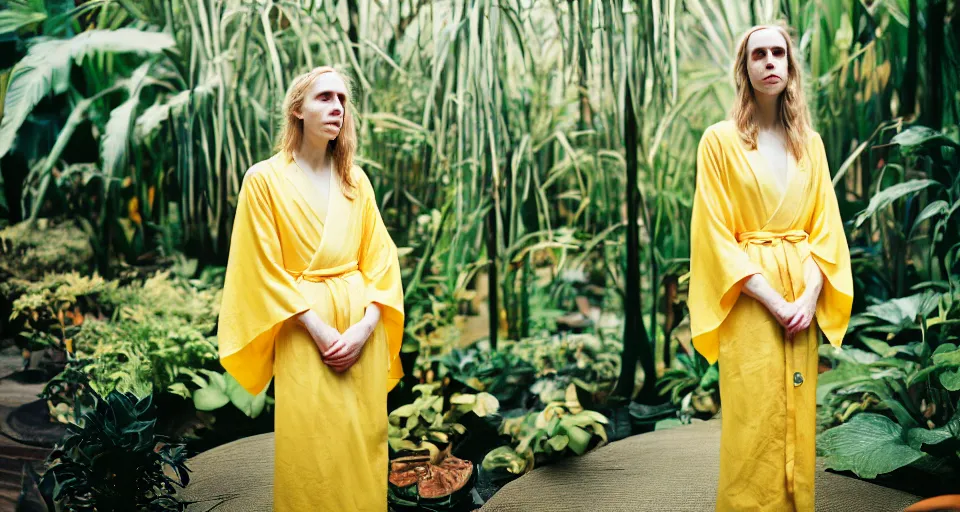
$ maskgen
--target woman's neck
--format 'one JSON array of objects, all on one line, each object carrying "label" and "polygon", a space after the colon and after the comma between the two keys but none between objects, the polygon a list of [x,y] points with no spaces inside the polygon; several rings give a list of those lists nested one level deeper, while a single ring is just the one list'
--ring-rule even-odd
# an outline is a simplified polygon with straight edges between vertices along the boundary
[{"label": "woman's neck", "polygon": [[299,147],[296,151],[296,157],[301,163],[309,167],[307,170],[314,172],[322,172],[332,168],[332,162],[333,156],[330,141],[312,139],[304,136]]},{"label": "woman's neck", "polygon": [[760,128],[764,130],[775,130],[780,127],[780,103],[781,99],[780,95],[774,96],[759,94],[755,94],[755,99],[757,107],[756,115],[756,119]]}]

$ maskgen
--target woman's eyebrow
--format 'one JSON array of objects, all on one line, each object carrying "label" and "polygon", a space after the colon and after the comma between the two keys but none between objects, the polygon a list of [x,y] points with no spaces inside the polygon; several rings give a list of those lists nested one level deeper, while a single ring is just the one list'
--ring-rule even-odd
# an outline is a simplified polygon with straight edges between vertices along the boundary
[{"label": "woman's eyebrow", "polygon": [[317,92],[315,96],[319,96],[325,94],[334,94],[345,98],[348,97],[347,93],[342,91],[340,91],[329,89],[331,90],[322,90]]},{"label": "woman's eyebrow", "polygon": [[773,51],[777,50],[786,51],[786,48],[778,45],[777,46],[763,47],[758,47],[753,49],[753,52],[768,50]]}]

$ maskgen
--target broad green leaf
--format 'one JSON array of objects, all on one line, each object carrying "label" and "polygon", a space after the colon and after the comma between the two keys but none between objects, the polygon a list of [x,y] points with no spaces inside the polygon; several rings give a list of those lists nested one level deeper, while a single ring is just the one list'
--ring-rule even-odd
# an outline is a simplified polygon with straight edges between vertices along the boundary
[{"label": "broad green leaf", "polygon": [[500,446],[487,453],[482,462],[482,468],[486,471],[494,471],[498,469],[504,469],[509,473],[518,475],[523,474],[526,470],[528,465],[526,459],[509,446]]},{"label": "broad green leaf", "polygon": [[839,471],[850,470],[862,478],[870,479],[908,465],[925,456],[924,453],[908,445],[904,440],[903,428],[884,416],[871,413],[861,413],[856,415],[847,423],[826,431],[818,438],[818,446],[824,453],[826,467]]},{"label": "broad green leaf", "polygon": [[210,386],[207,387],[215,387],[220,390],[226,390],[226,381],[224,378],[224,374],[209,370],[205,369],[199,370],[209,377]]},{"label": "broad green leaf", "polygon": [[873,363],[881,359],[877,354],[858,349],[845,347],[838,349],[828,344],[822,344],[819,349],[819,354],[824,357],[838,362],[839,363],[843,362],[862,365]]},{"label": "broad green leaf", "polygon": [[586,451],[592,437],[590,433],[579,427],[575,426],[571,426],[565,429],[567,435],[569,439],[569,446],[573,452],[579,455],[583,455]]},{"label": "broad green leaf", "polygon": [[953,343],[942,343],[933,351],[933,355],[936,355],[954,351],[958,349],[957,345]]},{"label": "broad green leaf", "polygon": [[0,10],[0,35],[12,32],[18,31],[22,28],[41,23],[48,18],[46,12],[33,12],[14,9]]},{"label": "broad green leaf", "polygon": [[499,410],[499,402],[497,398],[491,394],[484,392],[476,394],[476,403],[474,404],[473,413],[480,417],[485,417],[489,415],[494,414]]},{"label": "broad green leaf", "polygon": [[558,452],[562,452],[567,446],[569,442],[568,436],[560,434],[550,438],[547,443],[554,451]]},{"label": "broad green leaf", "polygon": [[417,412],[418,412],[418,408],[413,404],[406,404],[396,409],[390,413],[391,418],[392,417],[406,418]]},{"label": "broad green leaf", "polygon": [[914,222],[911,229],[911,233],[915,232],[922,223],[932,217],[946,214],[949,210],[949,204],[943,200],[936,200],[927,205]]},{"label": "broad green leaf", "polygon": [[196,390],[193,395],[194,404],[197,410],[204,411],[210,411],[218,409],[230,402],[230,399],[223,390],[213,387],[206,387]]},{"label": "broad green leaf", "polygon": [[262,412],[266,404],[267,390],[266,386],[258,395],[253,395],[242,386],[231,374],[225,372],[224,377],[226,388],[226,393],[235,406],[250,418],[257,418]]},{"label": "broad green leaf", "polygon": [[180,373],[190,376],[193,383],[200,388],[206,388],[209,384],[205,379],[192,370],[188,368],[181,368]]},{"label": "broad green leaf", "polygon": [[0,125],[0,157],[4,156],[10,149],[21,126],[29,114],[46,94],[61,94],[66,91],[69,81],[71,59],[80,62],[86,55],[99,52],[122,53],[134,52],[156,54],[174,46],[175,42],[171,36],[165,33],[143,31],[130,28],[113,30],[91,30],[83,32],[70,39],[43,40],[30,46],[26,56],[15,66],[5,97],[3,121]]},{"label": "broad green leaf", "polygon": [[856,216],[855,227],[858,228],[878,211],[886,207],[895,201],[902,198],[916,193],[921,190],[933,185],[939,185],[938,181],[926,179],[916,179],[894,185],[887,188],[880,192],[873,195],[866,209],[861,212]]},{"label": "broad green leaf", "polygon": [[942,385],[949,391],[960,391],[960,369],[951,371],[949,370],[940,374],[939,378]]},{"label": "broad green leaf", "polygon": [[817,404],[824,405],[827,396],[838,389],[858,383],[868,382],[873,380],[872,372],[869,366],[848,362],[843,362],[836,368],[823,373],[818,377],[817,394]]},{"label": "broad green leaf", "polygon": [[432,395],[438,388],[439,390],[440,383],[437,382],[433,383],[427,383],[415,385],[412,389],[412,392],[419,393],[423,396],[427,396]]},{"label": "broad green leaf", "polygon": [[957,349],[940,351],[941,345],[932,357],[933,362],[938,365],[951,367],[954,366],[960,366],[960,349]]},{"label": "broad green leaf", "polygon": [[960,439],[960,411],[958,411],[950,421],[945,425],[934,429],[916,428],[909,429],[907,439],[910,446],[916,449],[921,449],[923,445],[930,445],[937,444],[948,439],[955,438]]},{"label": "broad green leaf", "polygon": [[957,143],[948,138],[944,134],[925,126],[913,126],[891,138],[891,143],[899,145],[903,154],[912,154],[933,143],[937,146],[946,145],[957,147]]},{"label": "broad green leaf", "polygon": [[428,408],[420,410],[420,415],[425,421],[429,422],[433,422],[441,414],[433,409]]},{"label": "broad green leaf", "polygon": [[106,125],[105,132],[101,139],[101,153],[104,174],[109,177],[120,177],[124,175],[123,171],[126,161],[127,147],[130,141],[130,133],[134,119],[134,115],[139,103],[139,93],[150,68],[150,64],[146,63],[137,68],[128,81],[129,99],[111,112],[110,117]]},{"label": "broad green leaf", "polygon": [[198,101],[212,96],[217,89],[223,86],[220,75],[212,75],[206,82],[199,85],[192,90],[184,90],[160,103],[155,103],[144,109],[135,122],[134,136],[138,142],[150,136],[163,122],[173,116],[180,114],[188,103],[193,102],[195,106]]},{"label": "broad green leaf", "polygon": [[715,388],[719,382],[719,372],[718,367],[715,363],[706,371],[700,381],[700,387],[705,390],[710,390]]},{"label": "broad green leaf", "polygon": [[30,112],[47,93],[60,94],[67,90],[69,78],[70,44],[69,40],[48,40],[31,45],[25,57],[14,67],[4,100],[4,113],[0,128],[0,157],[6,155],[12,145],[18,131]]},{"label": "broad green leaf", "polygon": [[879,304],[868,306],[864,315],[870,316],[896,326],[907,327],[915,325],[918,317],[930,314],[937,306],[939,299],[939,295],[928,290],[927,291],[910,296],[893,299]]}]

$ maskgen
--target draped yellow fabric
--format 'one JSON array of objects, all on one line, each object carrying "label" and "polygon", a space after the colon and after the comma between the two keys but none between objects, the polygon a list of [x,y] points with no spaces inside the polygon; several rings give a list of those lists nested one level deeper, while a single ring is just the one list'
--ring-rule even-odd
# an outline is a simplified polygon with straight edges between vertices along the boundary
[{"label": "draped yellow fabric", "polygon": [[[337,176],[332,177],[329,195],[322,198],[318,188],[287,154],[281,153],[255,165],[246,175],[238,200],[219,321],[219,349],[222,366],[250,393],[259,393],[275,378],[275,436],[274,511],[330,510],[386,510],[387,433],[386,394],[402,377],[399,355],[404,321],[403,296],[397,250],[381,219],[370,181],[360,169],[353,170],[358,189],[355,199],[344,197]],[[319,351],[305,329],[290,317],[310,308],[341,333],[360,320],[371,302],[380,305],[381,319],[355,365],[340,375],[323,364]]]},{"label": "draped yellow fabric", "polygon": [[833,346],[840,346],[849,322],[853,291],[849,252],[821,138],[811,133],[801,160],[789,158],[786,191],[779,189],[762,154],[743,145],[733,124],[726,120],[707,129],[698,147],[696,188],[691,225],[691,270],[688,302],[694,346],[710,363],[719,360],[722,420],[720,477],[716,509],[720,511],[814,511],[815,427],[818,334],[813,326],[790,339],[765,307],[740,291],[746,278],[759,273],[790,302],[803,294],[803,262],[812,257],[825,277],[823,289],[818,299],[815,322]]}]

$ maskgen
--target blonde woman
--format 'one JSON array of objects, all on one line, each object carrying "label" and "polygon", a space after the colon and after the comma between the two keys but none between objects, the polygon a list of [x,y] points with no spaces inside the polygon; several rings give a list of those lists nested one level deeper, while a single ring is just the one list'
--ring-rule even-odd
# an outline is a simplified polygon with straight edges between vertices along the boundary
[{"label": "blonde woman", "polygon": [[219,320],[219,348],[222,365],[251,393],[260,393],[275,375],[275,424],[274,510],[285,512],[350,510],[383,512],[387,506],[387,393],[403,375],[398,357],[404,320],[402,291],[397,250],[380,217],[371,184],[365,174],[352,164],[357,139],[346,79],[332,68],[321,66],[293,80],[283,105],[284,124],[277,154],[246,171],[239,196]]},{"label": "blonde woman", "polygon": [[839,346],[848,325],[852,301],[852,281],[849,253],[821,137],[812,130],[802,91],[801,70],[792,40],[782,26],[765,26],[749,29],[739,44],[734,72],[737,97],[730,119],[708,128],[698,148],[696,192],[693,206],[689,303],[695,348],[711,362],[719,360],[722,415],[720,474],[716,511],[814,511],[815,430],[819,327],[833,346]]}]

